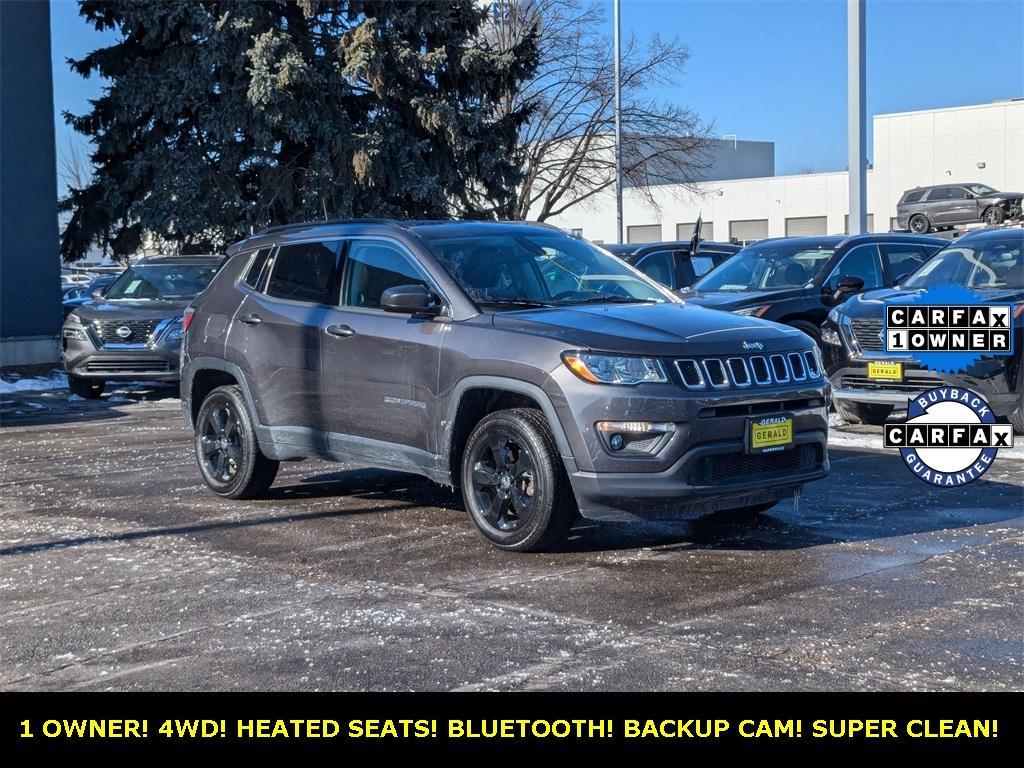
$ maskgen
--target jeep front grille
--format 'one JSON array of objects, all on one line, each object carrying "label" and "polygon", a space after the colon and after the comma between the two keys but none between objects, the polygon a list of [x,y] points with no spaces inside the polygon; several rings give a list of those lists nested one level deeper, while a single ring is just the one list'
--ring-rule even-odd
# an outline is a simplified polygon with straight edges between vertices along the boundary
[{"label": "jeep front grille", "polygon": [[789,383],[817,381],[822,377],[821,369],[814,352],[809,350],[802,352],[780,353],[752,356],[688,358],[675,360],[675,365],[685,388],[692,390],[701,390],[776,386]]},{"label": "jeep front grille", "polygon": [[862,352],[882,352],[884,348],[882,337],[883,323],[881,318],[853,318],[851,322],[851,330]]}]

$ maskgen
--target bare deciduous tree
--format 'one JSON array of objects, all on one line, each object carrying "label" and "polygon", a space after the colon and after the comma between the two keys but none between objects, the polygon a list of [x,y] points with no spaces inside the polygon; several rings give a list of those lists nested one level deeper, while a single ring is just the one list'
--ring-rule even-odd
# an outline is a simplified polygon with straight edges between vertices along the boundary
[{"label": "bare deciduous tree", "polygon": [[[520,219],[533,218],[543,221],[587,200],[614,184],[614,51],[601,5],[591,0],[506,0],[504,17],[494,22],[512,37],[529,22],[539,24],[539,65],[534,79],[518,93],[510,96],[498,109],[510,110],[531,104],[532,116],[520,130],[516,159],[524,175],[513,199],[503,206],[493,206],[499,218]],[[637,188],[653,203],[648,186],[672,183],[697,191],[702,170],[707,167],[709,138],[712,127],[691,110],[652,95],[657,88],[675,84],[690,55],[678,38],[665,39],[656,35],[643,41],[632,35],[622,41],[622,120],[624,185]]]}]

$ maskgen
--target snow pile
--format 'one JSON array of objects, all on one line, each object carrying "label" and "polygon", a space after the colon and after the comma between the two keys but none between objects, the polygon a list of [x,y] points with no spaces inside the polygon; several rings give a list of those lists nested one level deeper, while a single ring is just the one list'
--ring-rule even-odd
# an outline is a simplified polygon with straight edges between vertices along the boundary
[{"label": "snow pile", "polygon": [[29,391],[43,391],[67,388],[68,384],[66,374],[54,371],[49,377],[27,378],[20,378],[10,381],[0,378],[0,394],[8,394]]}]

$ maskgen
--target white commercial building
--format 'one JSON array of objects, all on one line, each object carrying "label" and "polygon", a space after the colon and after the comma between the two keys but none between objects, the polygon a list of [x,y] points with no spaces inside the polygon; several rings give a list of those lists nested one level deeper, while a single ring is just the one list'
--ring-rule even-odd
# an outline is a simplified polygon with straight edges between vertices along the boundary
[{"label": "white commercial building", "polygon": [[[896,203],[905,189],[948,182],[980,182],[1005,191],[1024,191],[1024,98],[979,105],[877,115],[873,118],[873,151],[867,177],[868,231],[887,232],[895,226]],[[624,189],[623,213],[626,242],[688,240],[699,212],[702,216],[705,239],[748,241],[786,235],[840,234],[847,231],[848,183],[846,171],[725,179],[714,169],[698,195],[674,184],[649,188],[655,204],[636,190]],[[614,189],[609,188],[587,202],[574,206],[548,222],[577,232],[594,241],[617,242]],[[715,148],[715,165],[727,162],[720,144]]]}]

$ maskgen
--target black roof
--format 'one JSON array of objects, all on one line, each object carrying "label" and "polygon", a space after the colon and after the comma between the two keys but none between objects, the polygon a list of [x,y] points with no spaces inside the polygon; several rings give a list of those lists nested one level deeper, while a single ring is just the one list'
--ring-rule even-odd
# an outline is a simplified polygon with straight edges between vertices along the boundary
[{"label": "black roof", "polygon": [[959,237],[953,242],[960,242],[970,238],[971,241],[980,240],[984,242],[1006,239],[1012,240],[1019,239],[1024,239],[1024,227],[996,227],[979,229],[967,232]]},{"label": "black roof", "polygon": [[[689,251],[690,240],[683,241],[672,241],[618,244],[603,244],[601,247],[619,257],[628,261],[637,257],[656,250],[674,250]],[[701,240],[700,249],[712,252],[725,252],[730,253],[740,250],[741,246],[731,243],[706,240]]]}]

